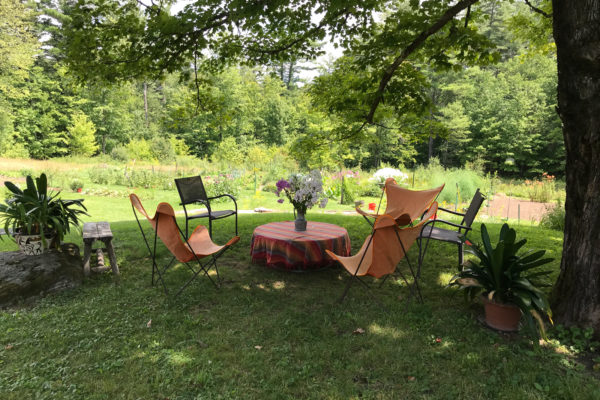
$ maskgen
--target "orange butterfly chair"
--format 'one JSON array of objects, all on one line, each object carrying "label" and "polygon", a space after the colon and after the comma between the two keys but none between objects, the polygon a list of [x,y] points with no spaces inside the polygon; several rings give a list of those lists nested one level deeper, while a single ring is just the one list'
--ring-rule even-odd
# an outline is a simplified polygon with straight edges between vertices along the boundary
[{"label": "orange butterfly chair", "polygon": [[[397,266],[404,257],[407,261],[414,284],[410,285],[402,272],[398,270],[401,277],[410,289],[412,297],[415,289],[421,302],[422,298],[418,284],[418,279],[408,257],[407,252],[420,235],[423,225],[436,214],[438,207],[437,201],[432,203],[422,221],[413,226],[401,227],[400,223],[390,215],[384,214],[377,217],[371,234],[366,239],[359,252],[353,256],[345,257],[339,256],[328,250],[325,251],[341,264],[352,277],[357,279],[368,288],[368,285],[358,277],[369,275],[377,278],[386,277],[395,272]],[[339,302],[344,299],[354,279],[350,279]],[[423,248],[419,242],[419,267],[424,257]]]},{"label": "orange butterfly chair", "polygon": [[[404,188],[397,184],[393,178],[386,179],[377,212],[373,214],[363,211],[360,207],[356,207],[356,211],[361,215],[373,226],[371,219],[375,220],[381,215],[388,215],[397,221],[398,225],[402,226],[411,224],[418,220],[435,200],[443,189],[445,184],[433,189],[415,191]],[[378,213],[384,193],[386,194],[387,202],[386,209],[383,214]]]},{"label": "orange butterfly chair", "polygon": [[[214,266],[218,282],[220,279],[216,261],[228,248],[240,240],[239,236],[235,236],[223,246],[216,245],[211,239],[207,228],[201,225],[197,226],[187,240],[184,234],[177,224],[174,210],[170,204],[163,202],[159,204],[153,219],[148,215],[137,195],[131,194],[130,199],[135,217],[151,257],[153,265],[152,274],[152,285],[159,281],[162,283],[165,292],[168,296],[168,290],[164,280],[164,275],[175,259],[183,263],[192,271],[193,275],[178,291],[175,296],[177,296],[202,272],[218,287],[217,283],[210,277],[208,271]],[[171,261],[162,269],[157,265],[156,254],[156,245],[159,238],[173,255]],[[151,248],[138,217],[138,212],[147,219],[154,230],[153,249]],[[198,262],[199,270],[195,269],[188,263],[194,260]],[[204,264],[199,260],[207,257],[211,257],[209,261]],[[155,272],[158,276],[155,282]]]}]

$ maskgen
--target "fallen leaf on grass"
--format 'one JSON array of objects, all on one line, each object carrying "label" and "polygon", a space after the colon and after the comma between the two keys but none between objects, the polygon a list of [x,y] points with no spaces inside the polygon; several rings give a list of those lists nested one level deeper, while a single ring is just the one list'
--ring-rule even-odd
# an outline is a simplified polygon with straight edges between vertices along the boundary
[{"label": "fallen leaf on grass", "polygon": [[150,319],[147,323],[147,325],[146,323],[147,328],[151,328],[152,323],[152,319]]},{"label": "fallen leaf on grass", "polygon": [[354,330],[353,333],[354,334],[364,334],[365,332],[365,330],[361,328],[358,328]]},{"label": "fallen leaf on grass", "polygon": [[13,349],[14,346],[9,344],[10,345],[6,345],[5,347],[5,350],[9,350]]},{"label": "fallen leaf on grass", "polygon": [[263,349],[262,348],[262,346],[258,345],[257,345],[253,347],[256,349],[259,350]]},{"label": "fallen leaf on grass", "polygon": [[409,381],[415,381],[416,379],[416,377],[412,376],[408,376],[407,379]]}]

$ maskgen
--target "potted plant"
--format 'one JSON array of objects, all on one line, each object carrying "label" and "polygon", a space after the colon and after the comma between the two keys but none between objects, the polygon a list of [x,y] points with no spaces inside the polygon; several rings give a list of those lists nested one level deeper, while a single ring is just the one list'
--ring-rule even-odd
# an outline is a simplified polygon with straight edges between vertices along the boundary
[{"label": "potted plant", "polygon": [[78,193],[81,193],[83,187],[83,183],[82,181],[78,179],[75,179],[71,181],[70,186],[71,190]]},{"label": "potted plant", "polygon": [[87,214],[86,209],[81,200],[64,200],[59,198],[60,192],[48,192],[46,175],[42,173],[39,178],[34,179],[28,175],[26,179],[26,188],[22,190],[12,182],[5,182],[5,185],[10,192],[10,196],[4,204],[0,204],[0,225],[3,225],[6,232],[12,232],[15,240],[24,253],[30,255],[42,254],[44,248],[48,248],[53,244],[57,247],[73,225],[79,229],[80,217]]},{"label": "potted plant", "polygon": [[519,252],[526,243],[526,239],[516,241],[516,232],[505,223],[501,229],[498,242],[493,248],[485,224],[481,224],[481,233],[482,245],[470,244],[467,251],[476,256],[477,260],[468,260],[461,271],[451,279],[450,286],[456,286],[465,291],[465,296],[473,300],[478,294],[482,293],[481,299],[484,303],[486,323],[493,328],[504,331],[517,331],[521,315],[525,317],[528,323],[533,326],[535,320],[540,328],[541,336],[545,337],[544,323],[542,319],[544,315],[551,317],[551,311],[545,294],[538,288],[544,285],[536,281],[537,278],[550,274],[552,271],[534,271],[535,268],[550,262],[552,258],[542,258],[546,250]]}]

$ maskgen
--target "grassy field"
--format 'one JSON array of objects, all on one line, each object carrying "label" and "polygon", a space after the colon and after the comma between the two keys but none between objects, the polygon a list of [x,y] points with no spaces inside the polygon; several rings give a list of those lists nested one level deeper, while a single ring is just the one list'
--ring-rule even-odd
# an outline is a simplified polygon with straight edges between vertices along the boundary
[{"label": "grassy field", "polygon": [[[428,252],[421,282],[425,303],[407,302],[408,289],[390,280],[373,291],[385,308],[372,301],[360,286],[353,287],[343,305],[336,304],[348,276],[338,268],[308,273],[293,273],[269,269],[250,263],[250,244],[253,228],[266,222],[292,218],[290,214],[244,214],[240,216],[240,242],[220,260],[223,287],[217,290],[205,277],[197,279],[179,298],[167,298],[159,287],[150,286],[151,265],[126,198],[85,196],[93,220],[110,220],[122,277],[120,285],[115,285],[109,273],[87,279],[81,288],[44,298],[35,305],[0,311],[0,399],[340,399],[599,399],[600,381],[597,373],[576,360],[577,353],[556,341],[540,345],[534,334],[506,335],[485,328],[479,321],[481,306],[466,304],[456,290],[444,287],[456,269],[456,248],[436,242]],[[518,227],[519,236],[530,238],[529,247],[548,249],[555,260],[550,267],[557,272],[562,244],[562,234],[530,226]],[[354,254],[370,229],[360,217],[311,212],[307,219],[338,224],[349,230]],[[226,219],[215,223],[215,242],[223,243],[233,234],[233,221]],[[163,193],[139,193],[148,210],[153,210]],[[170,275],[171,284],[183,283],[190,274],[180,265]],[[0,242],[2,252],[16,248],[9,240]],[[81,237],[74,233],[66,239],[81,245]],[[500,224],[491,224],[491,231],[497,235]]]}]

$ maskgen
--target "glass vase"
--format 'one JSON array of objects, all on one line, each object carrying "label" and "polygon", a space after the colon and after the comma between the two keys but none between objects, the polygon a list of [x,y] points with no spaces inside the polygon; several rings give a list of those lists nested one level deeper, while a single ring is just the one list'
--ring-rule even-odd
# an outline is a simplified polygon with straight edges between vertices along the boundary
[{"label": "glass vase", "polygon": [[296,218],[294,222],[295,226],[295,231],[306,231],[307,226],[307,222],[305,218],[305,214],[297,210],[296,211]]}]

